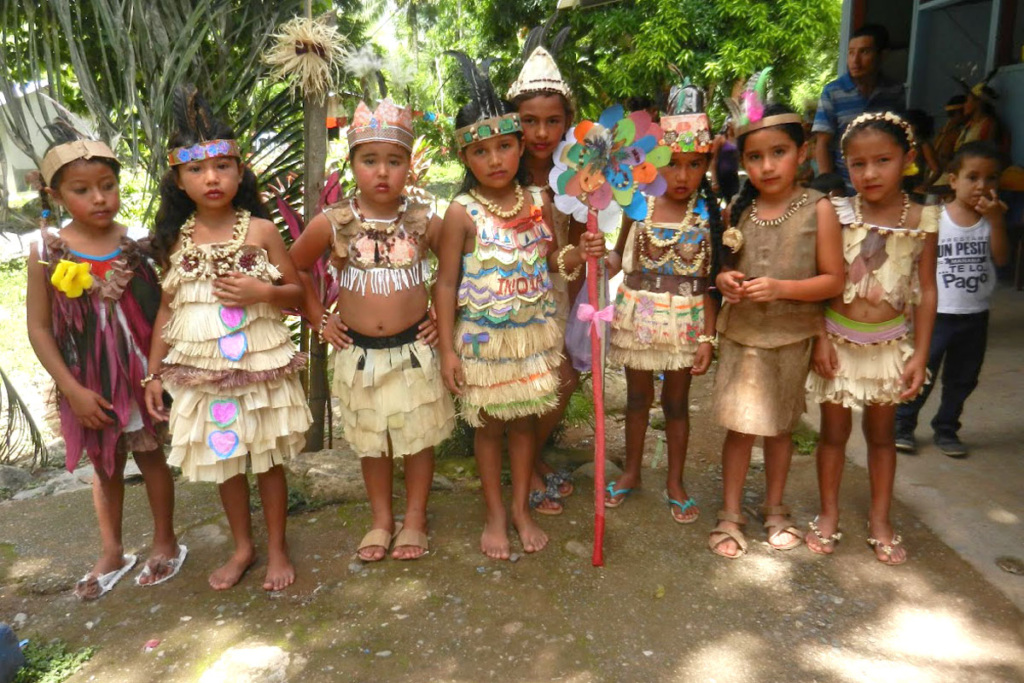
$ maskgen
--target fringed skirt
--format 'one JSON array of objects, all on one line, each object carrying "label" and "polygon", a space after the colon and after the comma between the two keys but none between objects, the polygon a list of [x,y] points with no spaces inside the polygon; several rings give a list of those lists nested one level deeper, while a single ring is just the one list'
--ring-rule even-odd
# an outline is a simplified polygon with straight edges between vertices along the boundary
[{"label": "fringed skirt", "polygon": [[809,339],[776,348],[761,348],[740,344],[724,337],[720,337],[719,360],[714,392],[713,409],[717,423],[731,431],[762,436],[774,436],[794,430],[807,406],[804,385],[807,377],[813,340]]},{"label": "fringed skirt", "polygon": [[503,421],[547,413],[556,406],[559,382],[558,369],[562,359],[563,334],[559,322],[553,316],[536,323],[520,326],[489,327],[480,325],[461,317],[456,326],[455,348],[461,360],[466,382],[460,402],[460,414],[472,427],[483,426],[483,413]]},{"label": "fringed skirt", "polygon": [[611,347],[608,357],[608,363],[638,370],[657,371],[677,370],[692,367],[698,346],[698,337],[704,333],[704,304],[702,295],[679,295],[668,292],[654,292],[626,287],[625,283],[619,286],[611,329]]},{"label": "fringed skirt", "polygon": [[828,336],[835,348],[838,364],[835,378],[825,378],[812,371],[807,377],[806,390],[814,402],[840,404],[847,408],[861,407],[867,404],[898,404],[903,387],[901,380],[906,361],[912,356],[914,350],[909,337],[907,324],[903,316],[881,323],[865,323],[854,321],[827,308],[825,324]]},{"label": "fringed skirt", "polygon": [[418,324],[399,334],[388,337],[368,337],[351,331],[347,332],[354,342],[353,346],[334,352],[333,392],[339,399],[345,439],[360,457],[388,456],[401,457],[415,454],[437,445],[452,433],[455,422],[454,405],[443,383],[435,351],[425,343],[417,340]]}]

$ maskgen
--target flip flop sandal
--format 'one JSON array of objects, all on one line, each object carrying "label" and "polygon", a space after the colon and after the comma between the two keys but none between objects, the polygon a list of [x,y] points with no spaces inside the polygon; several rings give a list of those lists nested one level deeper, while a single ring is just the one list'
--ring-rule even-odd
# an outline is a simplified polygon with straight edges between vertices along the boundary
[{"label": "flip flop sandal", "polygon": [[[710,532],[708,541],[709,549],[715,554],[728,559],[737,559],[747,553],[748,544],[745,536],[740,530],[726,529],[718,525]],[[743,526],[748,523],[748,519],[744,515],[721,510],[716,515],[719,522],[730,522]],[[720,550],[719,546],[724,542],[730,539],[737,543],[740,551],[735,555],[729,555]]]},{"label": "flip flop sandal", "polygon": [[[135,581],[137,585],[145,587],[155,586],[165,582],[175,577],[179,572],[186,559],[188,553],[188,549],[184,544],[179,544],[177,557],[167,559],[161,559],[154,563],[150,561],[146,562],[142,570],[136,577]],[[152,576],[155,572],[153,566],[160,566],[161,564],[171,569],[166,575],[155,581],[148,583],[142,583],[142,579]]]},{"label": "flip flop sandal", "polygon": [[[530,509],[535,511],[539,514],[554,516],[560,515],[564,512],[564,508],[557,493],[553,494],[553,490],[550,486],[546,491],[535,490],[531,491],[529,495],[528,502]],[[544,507],[545,502],[555,503],[558,507]]]},{"label": "flip flop sandal", "polygon": [[902,542],[902,538],[900,534],[894,532],[892,539],[888,544],[874,538],[868,538],[867,543],[873,550],[877,549],[881,549],[886,559],[878,558],[876,552],[876,558],[880,562],[889,566],[897,566],[906,562],[906,555],[904,559],[897,562],[892,561],[892,555],[894,551]]},{"label": "flip flop sandal", "polygon": [[[394,540],[401,531],[404,526],[397,524],[394,535],[385,529],[378,528],[370,530],[362,539],[357,549],[357,558],[364,562],[377,562],[383,560],[387,555],[391,547]],[[358,553],[362,550],[371,547],[384,547],[384,553],[381,558],[375,559],[367,559]]]},{"label": "flip flop sandal", "polygon": [[[607,484],[605,491],[609,494],[609,498],[604,501],[604,507],[612,509],[617,508],[623,504],[628,496],[635,490],[631,488],[625,489],[615,489],[616,481],[612,481]],[[615,498],[618,496],[622,496],[616,502]]]},{"label": "flip flop sandal", "polygon": [[[546,474],[543,478],[546,484],[549,488],[553,486],[557,489],[558,493],[561,498],[566,498],[572,495],[574,491],[574,485],[571,474],[568,470],[561,470],[559,471]],[[566,486],[567,490],[563,490]]]},{"label": "flip flop sandal", "polygon": [[423,554],[417,557],[405,558],[401,558],[406,561],[419,559],[429,553],[429,544],[427,534],[414,530],[404,528],[395,535],[394,544],[394,548],[406,546],[420,548],[424,550]]},{"label": "flip flop sandal", "polygon": [[671,507],[675,506],[679,508],[678,515],[684,515],[688,509],[697,507],[695,499],[691,497],[682,502],[672,499],[666,490],[664,493],[664,498],[670,509],[670,513],[674,521],[679,524],[691,524],[699,520],[700,514],[699,507],[697,510],[697,515],[690,519],[681,519]]},{"label": "flip flop sandal", "polygon": [[[784,521],[771,523],[766,521],[762,525],[766,529],[768,545],[774,550],[787,551],[795,548],[803,543],[803,532],[794,526],[789,518],[791,513],[789,506],[785,505],[762,505],[761,510],[762,518],[779,515],[788,518]],[[789,542],[781,545],[773,543],[773,539],[784,533],[788,533],[796,537]]]},{"label": "flip flop sandal", "polygon": [[[98,599],[107,593],[134,567],[138,560],[137,555],[122,555],[123,565],[118,569],[98,576],[91,573],[87,573],[76,583],[75,594],[80,600],[89,601]],[[91,597],[84,595],[83,587],[89,585],[94,579],[100,591],[99,594]]]},{"label": "flip flop sandal", "polygon": [[[832,546],[833,544],[838,545],[842,537],[842,532],[838,529],[833,533],[827,537],[822,534],[817,524],[818,516],[816,516],[813,521],[809,522],[808,525],[810,530],[809,535],[813,535],[817,543],[824,547]],[[813,553],[821,555],[830,555],[834,553],[824,552],[817,550],[807,542],[805,537],[805,544]]]}]

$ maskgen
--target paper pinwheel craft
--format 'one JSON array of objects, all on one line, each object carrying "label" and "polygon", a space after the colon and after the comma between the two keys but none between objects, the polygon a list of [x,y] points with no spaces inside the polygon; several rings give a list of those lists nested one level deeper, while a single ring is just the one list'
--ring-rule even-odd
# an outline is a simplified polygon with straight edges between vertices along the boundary
[{"label": "paper pinwheel craft", "polygon": [[585,121],[570,129],[554,156],[554,166],[549,177],[557,208],[584,223],[589,209],[597,210],[599,228],[606,233],[618,227],[620,212],[637,221],[646,217],[648,196],[659,196],[666,191],[666,182],[657,170],[670,162],[672,151],[663,141],[661,127],[643,110],[626,115],[622,106],[617,105],[604,110],[597,122]]}]

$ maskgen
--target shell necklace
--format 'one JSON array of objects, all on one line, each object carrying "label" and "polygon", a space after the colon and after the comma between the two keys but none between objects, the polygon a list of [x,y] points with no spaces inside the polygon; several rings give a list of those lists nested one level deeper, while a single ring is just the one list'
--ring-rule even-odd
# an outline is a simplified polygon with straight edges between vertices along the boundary
[{"label": "shell necklace", "polygon": [[768,220],[763,220],[758,217],[757,198],[753,199],[751,203],[751,212],[749,218],[756,225],[760,227],[776,227],[782,224],[794,216],[797,211],[807,203],[808,197],[808,193],[803,193],[799,198],[790,203],[789,208],[780,216],[776,218]]},{"label": "shell necklace", "polygon": [[478,193],[475,188],[470,190],[468,193],[490,213],[499,218],[506,219],[512,218],[518,215],[524,204],[524,194],[522,188],[517,181],[514,189],[516,198],[516,202],[512,208],[504,211],[498,204],[489,200]]},{"label": "shell necklace", "polygon": [[[902,192],[902,208],[898,224],[894,228],[899,229],[904,228],[909,215],[910,205],[910,200],[907,192]],[[854,219],[856,225],[864,225],[862,210],[862,201],[859,194],[854,197]]]}]

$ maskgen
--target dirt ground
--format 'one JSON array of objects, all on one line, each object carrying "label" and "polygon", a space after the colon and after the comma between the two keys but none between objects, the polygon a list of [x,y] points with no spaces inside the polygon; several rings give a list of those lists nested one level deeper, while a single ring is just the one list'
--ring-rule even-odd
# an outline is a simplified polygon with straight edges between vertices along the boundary
[{"label": "dirt ground", "polygon": [[[721,483],[717,463],[721,434],[708,423],[710,378],[695,381],[688,486],[704,510],[700,521],[690,526],[675,525],[661,497],[664,468],[655,439],[648,439],[644,488],[608,515],[605,567],[591,567],[593,483],[581,478],[563,516],[541,519],[552,540],[545,551],[509,562],[488,561],[477,550],[483,504],[468,479],[431,498],[431,554],[420,562],[361,565],[352,552],[369,523],[369,507],[363,502],[327,506],[292,516],[288,534],[300,577],[294,586],[277,595],[262,591],[262,562],[233,590],[215,594],[206,584],[207,574],[228,555],[231,542],[213,485],[179,484],[177,526],[191,554],[180,576],[165,585],[142,589],[127,580],[98,602],[83,605],[70,595],[74,580],[90,566],[97,542],[88,491],[0,505],[0,621],[23,623],[18,635],[41,641],[60,637],[73,647],[96,646],[97,654],[71,681],[196,681],[231,647],[279,647],[287,659],[278,676],[241,680],[336,681],[640,681],[751,682],[952,681],[993,682],[1024,681],[1024,620],[1021,612],[899,503],[894,514],[912,552],[909,564],[893,569],[874,561],[861,523],[869,501],[864,470],[851,466],[845,485],[846,535],[834,558],[818,557],[802,547],[785,554],[768,549],[756,524],[748,527],[752,552],[736,562],[715,557],[706,548]],[[796,456],[788,490],[798,523],[806,523],[816,507],[813,458]],[[142,486],[128,487],[125,537],[129,551],[145,553],[150,523]],[[586,461],[589,434],[576,429],[552,458],[578,463]],[[609,419],[609,455],[622,456],[622,422]],[[763,490],[763,472],[756,465],[749,480],[748,503],[756,506]],[[143,645],[154,638],[161,642],[148,653]]]}]

